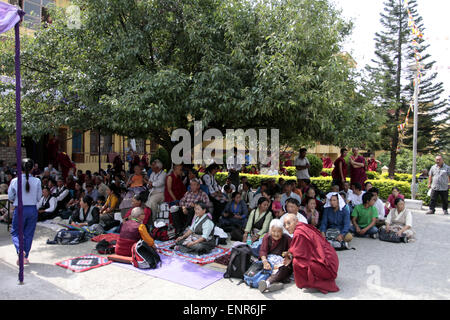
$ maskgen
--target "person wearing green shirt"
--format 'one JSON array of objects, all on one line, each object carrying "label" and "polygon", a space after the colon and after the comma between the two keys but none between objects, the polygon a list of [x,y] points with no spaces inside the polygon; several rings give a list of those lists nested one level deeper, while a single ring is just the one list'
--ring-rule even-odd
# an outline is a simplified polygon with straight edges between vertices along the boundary
[{"label": "person wearing green shirt", "polygon": [[352,224],[350,227],[349,231],[358,237],[370,237],[376,239],[378,234],[378,229],[376,226],[378,216],[378,212],[374,205],[376,201],[376,196],[370,192],[366,192],[362,197],[363,203],[355,207],[351,215],[352,219]]}]

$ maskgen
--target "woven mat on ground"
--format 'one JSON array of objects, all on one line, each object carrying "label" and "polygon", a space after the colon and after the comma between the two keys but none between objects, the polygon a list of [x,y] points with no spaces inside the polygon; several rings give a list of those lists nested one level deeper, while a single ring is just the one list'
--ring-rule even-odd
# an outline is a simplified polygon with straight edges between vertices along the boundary
[{"label": "woven mat on ground", "polygon": [[113,263],[106,258],[107,257],[103,257],[93,254],[89,254],[75,258],[64,260],[60,262],[54,263],[57,265],[70,270],[74,272],[82,272],[86,271],[106,265]]},{"label": "woven mat on ground", "polygon": [[222,256],[226,255],[230,253],[231,249],[218,246],[216,247],[209,253],[201,256],[182,252],[175,250],[171,249],[170,247],[175,245],[176,240],[172,240],[164,242],[159,241],[155,241],[156,246],[158,252],[164,255],[169,256],[177,256],[185,260],[196,264],[203,265],[212,263],[218,258]]}]

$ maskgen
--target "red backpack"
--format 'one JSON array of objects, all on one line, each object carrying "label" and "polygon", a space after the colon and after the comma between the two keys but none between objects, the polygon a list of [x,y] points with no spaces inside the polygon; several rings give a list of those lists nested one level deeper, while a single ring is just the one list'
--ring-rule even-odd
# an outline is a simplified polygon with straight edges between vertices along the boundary
[{"label": "red backpack", "polygon": [[132,263],[134,267],[141,269],[153,269],[157,268],[158,264],[162,263],[160,258],[158,254],[155,250],[142,240],[140,240],[133,245],[131,250],[132,256]]}]

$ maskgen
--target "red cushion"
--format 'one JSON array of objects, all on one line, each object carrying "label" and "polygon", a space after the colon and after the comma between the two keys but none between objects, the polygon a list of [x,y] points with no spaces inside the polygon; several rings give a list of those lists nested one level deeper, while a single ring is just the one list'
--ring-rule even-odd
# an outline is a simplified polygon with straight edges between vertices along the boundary
[{"label": "red cushion", "polygon": [[123,256],[115,254],[112,254],[107,256],[108,260],[121,263],[132,264],[132,257]]}]

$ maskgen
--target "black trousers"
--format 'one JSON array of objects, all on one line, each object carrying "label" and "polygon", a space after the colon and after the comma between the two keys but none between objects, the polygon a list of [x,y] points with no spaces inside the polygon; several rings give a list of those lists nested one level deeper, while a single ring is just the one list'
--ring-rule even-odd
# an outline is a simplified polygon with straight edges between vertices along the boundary
[{"label": "black trousers", "polygon": [[236,187],[236,191],[237,191],[240,183],[239,176],[239,171],[233,172],[230,171],[229,174],[229,178],[231,179],[231,183]]},{"label": "black trousers", "polygon": [[184,214],[182,209],[180,208],[179,210],[173,213],[172,214],[173,223],[175,228],[176,233],[179,234],[183,232],[190,224],[192,221],[195,214],[194,208],[187,208],[188,213]]},{"label": "black trousers", "polygon": [[436,207],[436,203],[439,196],[440,196],[442,203],[442,207],[444,211],[447,210],[448,210],[448,198],[449,192],[448,190],[444,191],[440,191],[432,190],[431,193],[430,210],[434,212]]}]

